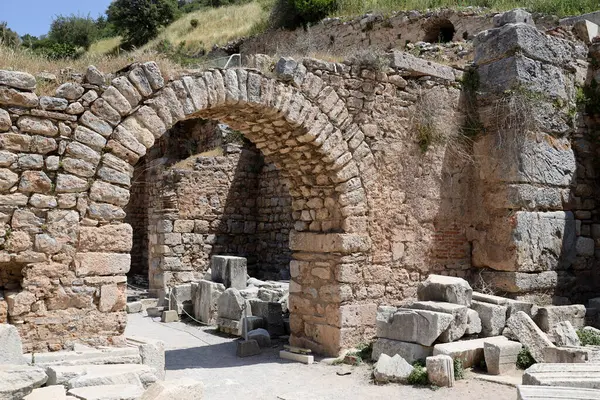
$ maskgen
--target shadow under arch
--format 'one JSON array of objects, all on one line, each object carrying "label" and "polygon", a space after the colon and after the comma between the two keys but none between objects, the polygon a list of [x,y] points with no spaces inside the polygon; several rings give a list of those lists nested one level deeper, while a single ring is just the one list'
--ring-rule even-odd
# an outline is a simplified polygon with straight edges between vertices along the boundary
[{"label": "shadow under arch", "polygon": [[[367,262],[370,242],[367,226],[368,205],[361,175],[362,163],[370,151],[366,143],[350,148],[347,141],[360,129],[351,122],[342,100],[315,75],[307,77],[313,82],[304,86],[306,93],[288,84],[263,76],[255,71],[240,69],[207,71],[175,80],[154,91],[141,106],[117,125],[104,150],[134,165],[157,140],[179,121],[201,118],[219,121],[239,131],[261,151],[266,161],[274,164],[289,183],[295,229],[290,234],[290,248],[292,252],[290,292],[290,343],[310,348],[319,353],[337,355],[341,349],[359,343],[369,328],[356,326],[344,313],[355,314],[362,305],[354,305],[352,281],[356,286],[362,280],[361,265]],[[356,278],[339,277],[349,270],[355,271]],[[100,180],[96,177],[91,192]]]}]

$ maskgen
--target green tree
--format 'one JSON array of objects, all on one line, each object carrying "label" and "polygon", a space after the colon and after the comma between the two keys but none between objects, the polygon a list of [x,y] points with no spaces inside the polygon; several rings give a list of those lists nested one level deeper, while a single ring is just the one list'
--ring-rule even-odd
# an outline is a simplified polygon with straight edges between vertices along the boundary
[{"label": "green tree", "polygon": [[336,0],[293,0],[294,9],[295,8],[305,24],[315,23],[326,17],[331,12],[337,8],[337,4]]},{"label": "green tree", "polygon": [[160,28],[174,21],[178,15],[178,5],[177,0],[115,0],[109,7],[107,11],[108,21],[113,24],[118,32],[124,36],[124,44],[129,47],[140,46],[157,36]]},{"label": "green tree", "polygon": [[9,28],[8,27],[6,22],[0,22],[0,43],[6,46],[13,47],[17,47],[20,43],[20,39],[18,34],[14,31]]},{"label": "green tree", "polygon": [[98,37],[98,28],[94,19],[89,16],[83,16],[73,14],[66,16],[60,15],[54,18],[51,24],[48,38],[55,43],[66,44],[75,47],[82,47],[87,50],[93,42]]}]

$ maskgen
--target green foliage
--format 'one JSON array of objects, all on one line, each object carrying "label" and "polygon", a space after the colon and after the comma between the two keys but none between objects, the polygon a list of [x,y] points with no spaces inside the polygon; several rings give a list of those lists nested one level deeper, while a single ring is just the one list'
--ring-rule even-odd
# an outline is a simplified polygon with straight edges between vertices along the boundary
[{"label": "green foliage", "polygon": [[293,5],[304,25],[318,22],[337,9],[337,0],[292,0]]},{"label": "green foliage", "polygon": [[11,47],[17,47],[20,43],[20,39],[17,33],[9,28],[8,27],[6,22],[0,22],[0,43],[6,46]]},{"label": "green foliage", "polygon": [[109,7],[107,11],[108,21],[114,25],[117,32],[123,35],[125,47],[134,47],[141,46],[157,36],[160,28],[167,25],[176,19],[178,15],[178,7],[177,0],[115,0]]},{"label": "green foliage", "polygon": [[190,24],[192,28],[192,29],[196,29],[199,25],[199,23],[198,19],[192,19],[190,22]]},{"label": "green foliage", "polygon": [[583,346],[589,345],[600,346],[600,334],[597,333],[592,331],[586,331],[582,329],[578,330],[577,329],[577,334],[581,343],[582,347]]},{"label": "green foliage", "polygon": [[99,32],[95,20],[89,16],[83,16],[73,14],[66,16],[60,15],[54,18],[51,24],[48,37],[52,42],[69,45],[73,47],[81,47],[87,50],[90,46],[98,37]]},{"label": "green foliage", "polygon": [[412,385],[421,386],[425,386],[429,384],[428,376],[423,362],[419,360],[413,363],[414,368],[408,378],[407,382]]},{"label": "green foliage", "polygon": [[533,357],[528,349],[524,347],[519,353],[517,357],[517,361],[516,364],[519,369],[524,370],[536,363],[535,359]]},{"label": "green foliage", "polygon": [[600,115],[600,85],[596,79],[592,79],[592,80],[588,86],[587,84],[584,88],[578,89],[576,97],[577,104],[585,109],[586,112],[591,115]]},{"label": "green foliage", "polygon": [[417,139],[419,147],[423,153],[427,152],[430,146],[435,143],[437,135],[435,128],[432,123],[428,122],[418,122],[415,127],[417,132]]},{"label": "green foliage", "polygon": [[453,360],[454,368],[454,376],[455,380],[459,380],[464,379],[464,371],[463,362],[460,358],[456,358]]}]

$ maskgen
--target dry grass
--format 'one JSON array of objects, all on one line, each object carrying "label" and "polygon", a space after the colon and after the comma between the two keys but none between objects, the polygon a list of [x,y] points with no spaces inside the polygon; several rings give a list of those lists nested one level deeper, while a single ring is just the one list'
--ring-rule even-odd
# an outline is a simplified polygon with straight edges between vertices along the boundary
[{"label": "dry grass", "polygon": [[[183,49],[187,54],[194,55],[202,51],[209,51],[214,44],[223,45],[232,40],[251,34],[255,25],[266,19],[269,14],[256,2],[252,2],[241,5],[235,5],[224,7],[199,10],[185,15],[170,25],[155,39],[146,45],[143,49],[155,48],[159,42],[166,39],[173,45],[177,47],[180,43],[185,42]],[[189,22],[194,19],[198,20],[198,26],[194,29]]]},{"label": "dry grass", "polygon": [[211,157],[209,158],[224,156],[224,151],[222,147],[216,147],[216,148],[197,154],[191,156],[174,164],[172,167],[174,169],[193,170],[196,163],[197,157]]},{"label": "dry grass", "polygon": [[180,68],[163,55],[150,51],[137,51],[117,56],[110,56],[98,54],[87,54],[77,60],[51,60],[25,49],[13,49],[0,45],[0,69],[21,71],[30,73],[34,75],[41,72],[49,72],[56,75],[58,79],[57,83],[39,83],[37,93],[41,95],[53,94],[57,86],[69,80],[69,72],[77,72],[84,73],[89,65],[94,65],[105,73],[114,72],[119,70],[134,62],[156,61],[159,65],[164,76],[168,79],[176,77]]},{"label": "dry grass", "polygon": [[106,54],[111,52],[120,46],[122,38],[119,36],[111,38],[103,39],[96,42],[91,45],[88,51],[89,54]]}]

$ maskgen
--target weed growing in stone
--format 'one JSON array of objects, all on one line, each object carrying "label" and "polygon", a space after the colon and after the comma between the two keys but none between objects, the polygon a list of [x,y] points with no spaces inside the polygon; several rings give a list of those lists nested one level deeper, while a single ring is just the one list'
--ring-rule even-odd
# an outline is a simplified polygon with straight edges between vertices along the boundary
[{"label": "weed growing in stone", "polygon": [[455,380],[459,380],[464,379],[464,371],[463,362],[460,358],[456,358],[453,360],[454,368],[454,376]]},{"label": "weed growing in stone", "polygon": [[576,332],[578,336],[582,346],[590,345],[599,346],[600,346],[600,334],[599,334],[595,332],[582,330],[581,329]]},{"label": "weed growing in stone", "polygon": [[535,360],[528,349],[524,347],[519,353],[517,357],[517,362],[516,364],[518,369],[524,370],[536,363]]},{"label": "weed growing in stone", "polygon": [[421,361],[417,361],[412,364],[414,368],[409,376],[407,382],[412,385],[421,386],[425,386],[429,384],[429,381],[426,369],[424,363]]}]

